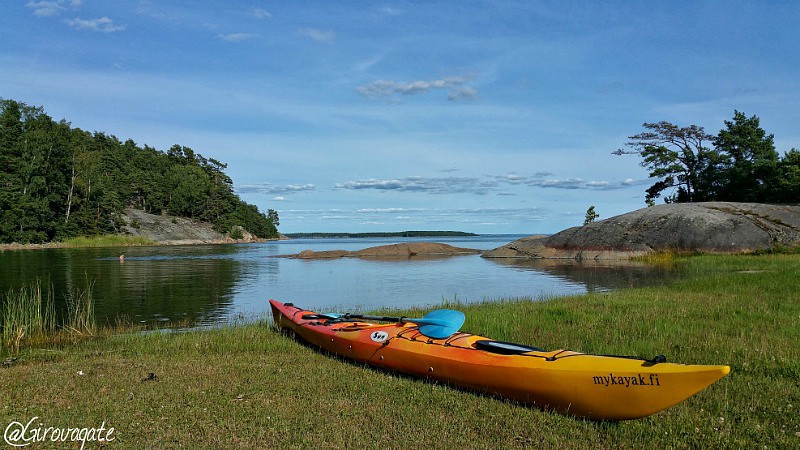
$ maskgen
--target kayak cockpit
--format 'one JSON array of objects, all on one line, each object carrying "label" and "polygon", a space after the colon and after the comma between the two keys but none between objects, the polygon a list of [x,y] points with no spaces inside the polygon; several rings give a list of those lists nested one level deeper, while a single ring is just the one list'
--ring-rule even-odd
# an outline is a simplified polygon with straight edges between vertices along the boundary
[{"label": "kayak cockpit", "polygon": [[509,342],[492,340],[487,339],[485,340],[478,340],[474,342],[474,347],[477,349],[505,355],[512,355],[533,352],[547,352],[547,350],[541,348],[519,344]]}]

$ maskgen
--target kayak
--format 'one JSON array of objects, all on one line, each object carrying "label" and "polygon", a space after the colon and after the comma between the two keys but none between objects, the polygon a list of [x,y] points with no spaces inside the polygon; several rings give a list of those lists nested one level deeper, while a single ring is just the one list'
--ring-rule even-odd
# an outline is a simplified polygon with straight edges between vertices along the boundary
[{"label": "kayak", "polygon": [[287,303],[270,300],[275,326],[321,349],[343,357],[385,369],[454,385],[484,394],[496,396],[570,415],[597,420],[625,420],[646,417],[678,404],[709,386],[730,372],[730,367],[722,365],[689,365],[670,363],[662,356],[651,359],[621,356],[594,355],[565,350],[548,351],[540,348],[499,341],[463,332],[456,332],[444,338],[426,336],[423,332],[426,325],[405,321],[383,324],[362,321],[345,316],[318,314]]}]

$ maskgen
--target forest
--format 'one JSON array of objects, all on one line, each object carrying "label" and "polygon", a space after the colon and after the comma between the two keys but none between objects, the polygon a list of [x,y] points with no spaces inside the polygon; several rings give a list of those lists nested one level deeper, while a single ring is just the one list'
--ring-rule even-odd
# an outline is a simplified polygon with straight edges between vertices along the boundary
[{"label": "forest", "polygon": [[277,238],[278,214],[271,209],[265,214],[256,207],[241,200],[233,191],[233,181],[224,171],[227,165],[212,158],[206,158],[186,146],[174,145],[165,152],[145,145],[141,147],[129,139],[122,143],[116,136],[74,128],[65,120],[55,121],[45,113],[43,108],[8,99],[0,99],[0,243],[40,243],[64,240],[73,237],[118,233],[124,225],[122,215],[127,208],[140,209],[153,214],[164,213],[211,223],[216,231],[226,233],[238,225],[259,238]]}]

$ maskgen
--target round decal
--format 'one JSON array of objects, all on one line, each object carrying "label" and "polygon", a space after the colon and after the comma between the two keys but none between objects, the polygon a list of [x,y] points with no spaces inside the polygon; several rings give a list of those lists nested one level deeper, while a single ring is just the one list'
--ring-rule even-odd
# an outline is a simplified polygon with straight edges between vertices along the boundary
[{"label": "round decal", "polygon": [[383,331],[375,331],[371,333],[370,337],[372,341],[377,342],[383,342],[387,340],[389,336],[387,332]]}]

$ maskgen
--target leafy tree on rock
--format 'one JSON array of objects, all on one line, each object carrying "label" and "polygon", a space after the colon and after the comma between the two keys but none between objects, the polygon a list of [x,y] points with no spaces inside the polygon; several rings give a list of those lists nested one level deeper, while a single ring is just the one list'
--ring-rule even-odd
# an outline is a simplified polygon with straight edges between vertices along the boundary
[{"label": "leafy tree on rock", "polygon": [[701,180],[701,174],[709,172],[709,168],[718,162],[719,157],[715,150],[706,146],[714,137],[706,133],[703,128],[696,125],[681,127],[665,121],[656,123],[644,123],[643,126],[647,131],[629,137],[630,141],[624,145],[629,149],[618,149],[614,155],[636,154],[642,157],[641,165],[649,170],[649,177],[660,179],[647,190],[646,201],[651,201],[661,195],[664,190],[677,187],[677,192],[666,198],[666,202],[689,202],[706,200],[707,196],[706,188]]},{"label": "leafy tree on rock", "polygon": [[587,225],[594,222],[596,219],[600,217],[599,214],[596,213],[594,204],[587,209],[585,217],[584,224],[582,225]]}]

